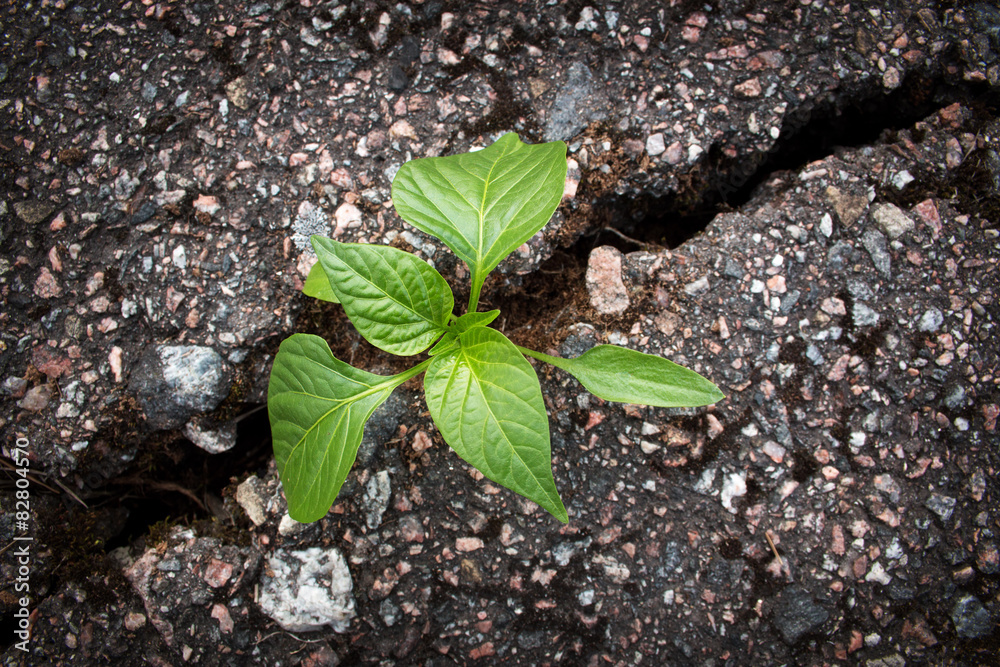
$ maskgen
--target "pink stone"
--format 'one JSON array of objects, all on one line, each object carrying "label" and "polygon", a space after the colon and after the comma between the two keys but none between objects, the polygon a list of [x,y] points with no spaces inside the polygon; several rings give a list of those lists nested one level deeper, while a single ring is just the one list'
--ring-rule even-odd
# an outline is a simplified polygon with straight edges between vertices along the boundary
[{"label": "pink stone", "polygon": [[193,203],[193,207],[198,211],[210,215],[214,215],[221,207],[216,197],[207,195],[200,195]]},{"label": "pink stone", "polygon": [[699,27],[686,25],[681,28],[681,38],[690,43],[697,43],[699,40],[701,31]]},{"label": "pink stone", "polygon": [[784,293],[787,291],[785,278],[781,275],[775,275],[768,279],[767,284],[768,289],[773,293]]},{"label": "pink stone", "polygon": [[51,392],[47,385],[44,384],[33,387],[27,391],[22,399],[18,402],[18,406],[22,409],[35,412],[39,412],[45,409],[48,405],[51,398]]},{"label": "pink stone", "polygon": [[673,165],[679,164],[684,158],[685,152],[683,144],[679,141],[675,141],[671,145],[667,147],[664,157],[668,164]]},{"label": "pink stone", "polygon": [[842,556],[844,555],[846,550],[845,545],[845,539],[843,531],[840,525],[834,525],[832,531],[832,539],[831,550],[835,555]]},{"label": "pink stone", "polygon": [[759,97],[763,91],[759,79],[755,77],[734,86],[734,92],[738,95],[748,98],[752,98]]},{"label": "pink stone", "polygon": [[413,450],[418,453],[422,453],[432,446],[432,440],[424,430],[418,430],[414,435],[412,446]]},{"label": "pink stone", "polygon": [[422,543],[425,536],[423,527],[417,518],[411,516],[407,516],[402,519],[399,524],[402,537],[408,542],[415,542]]},{"label": "pink stone", "polygon": [[130,612],[125,616],[124,623],[126,629],[133,632],[139,629],[145,625],[147,621],[146,617],[143,613]]},{"label": "pink stone", "polygon": [[700,28],[706,27],[708,23],[708,19],[707,15],[701,12],[697,12],[692,14],[685,20],[685,24],[689,26],[694,26]]},{"label": "pink stone", "polygon": [[203,575],[203,579],[213,588],[219,588],[225,585],[232,575],[233,568],[232,564],[212,558]]},{"label": "pink stone", "polygon": [[347,228],[355,228],[361,226],[362,218],[362,213],[355,205],[345,202],[338,207],[335,213],[336,224],[335,237],[341,235]]},{"label": "pink stone", "polygon": [[931,199],[927,199],[915,205],[913,211],[932,231],[934,238],[937,238],[942,230],[942,225],[936,203]]},{"label": "pink stone", "polygon": [[109,363],[116,382],[122,382],[122,356],[123,352],[121,348],[117,346],[114,346],[108,356]]},{"label": "pink stone", "polygon": [[460,552],[471,552],[484,548],[484,543],[480,538],[472,537],[468,537],[464,538],[457,538],[455,546],[456,550]]},{"label": "pink stone", "polygon": [[234,623],[230,614],[226,607],[217,603],[212,606],[211,617],[219,621],[220,630],[224,635],[232,632],[234,628]]},{"label": "pink stone", "polygon": [[839,316],[843,316],[847,314],[846,307],[844,301],[838,298],[831,297],[824,300],[820,306],[822,311],[830,315]]},{"label": "pink stone", "polygon": [[622,278],[622,262],[623,256],[621,252],[611,246],[601,246],[592,251],[589,258],[586,279],[587,288],[590,294],[590,303],[600,314],[617,315],[623,313],[630,305],[628,293]]},{"label": "pink stone", "polygon": [[44,299],[59,297],[62,292],[61,288],[58,282],[47,267],[42,267],[34,286],[34,293],[40,298],[46,298]]},{"label": "pink stone", "polygon": [[32,363],[36,369],[43,373],[50,379],[56,379],[69,373],[72,363],[68,358],[54,351],[53,349],[43,345],[35,348],[32,353]]},{"label": "pink stone", "polygon": [[330,178],[330,183],[343,189],[349,189],[353,187],[353,180],[350,175],[350,173],[343,167],[332,171]]},{"label": "pink stone", "polygon": [[781,463],[786,452],[785,448],[776,442],[772,441],[766,441],[762,447],[763,452],[776,463]]},{"label": "pink stone", "polygon": [[389,136],[393,139],[398,139],[402,137],[408,138],[416,141],[418,138],[414,129],[408,121],[401,119],[393,123],[389,130]]}]

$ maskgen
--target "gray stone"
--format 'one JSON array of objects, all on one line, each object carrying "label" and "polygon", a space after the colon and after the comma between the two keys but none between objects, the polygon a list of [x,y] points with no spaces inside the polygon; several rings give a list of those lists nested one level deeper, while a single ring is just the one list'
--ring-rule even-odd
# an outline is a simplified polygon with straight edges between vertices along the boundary
[{"label": "gray stone", "polygon": [[202,449],[212,454],[217,454],[227,451],[235,446],[237,431],[235,423],[228,422],[214,427],[206,425],[205,420],[195,417],[184,426],[184,434],[193,443]]},{"label": "gray stone", "polygon": [[965,406],[966,402],[966,392],[964,387],[960,384],[955,384],[947,393],[944,399],[944,402],[947,407],[952,410],[958,410]]},{"label": "gray stone", "polygon": [[955,604],[951,613],[951,617],[955,625],[956,631],[959,637],[972,639],[987,636],[992,632],[994,623],[989,612],[977,598],[971,595],[963,595]]},{"label": "gray stone", "polygon": [[881,315],[862,302],[854,302],[852,312],[854,323],[859,326],[875,326],[879,321]]},{"label": "gray stone", "polygon": [[862,235],[862,242],[871,257],[875,267],[884,278],[891,278],[891,257],[889,253],[885,236],[878,231],[869,229]]},{"label": "gray stone", "polygon": [[289,632],[315,631],[329,626],[337,633],[347,632],[351,622],[356,616],[352,577],[343,555],[335,548],[324,549],[313,547],[308,549],[296,551],[277,550],[268,560],[268,566],[261,578],[260,606],[262,611]]},{"label": "gray stone", "polygon": [[368,479],[362,499],[363,502],[367,527],[371,530],[375,530],[381,524],[382,518],[388,506],[391,495],[391,483],[388,471],[380,471]]},{"label": "gray stone", "polygon": [[589,123],[607,119],[609,103],[600,87],[594,85],[593,76],[589,68],[582,63],[576,62],[569,66],[567,81],[557,95],[545,125],[544,135],[545,141],[568,140],[581,132]]},{"label": "gray stone", "polygon": [[790,586],[780,592],[777,598],[772,623],[787,644],[794,645],[805,636],[818,631],[829,617],[828,611],[816,602],[808,592],[797,586]]},{"label": "gray stone", "polygon": [[593,538],[587,537],[582,540],[574,542],[561,542],[552,548],[552,556],[558,566],[565,567],[573,557],[590,546]]},{"label": "gray stone", "polygon": [[869,660],[865,662],[866,667],[906,667],[906,661],[899,653]]},{"label": "gray stone", "polygon": [[955,498],[946,496],[936,493],[932,493],[925,503],[927,508],[939,516],[942,521],[946,522],[951,518],[957,501]]},{"label": "gray stone", "polygon": [[845,241],[839,241],[833,245],[827,253],[827,262],[830,269],[838,272],[848,267],[853,258],[854,253],[854,249],[851,244]]},{"label": "gray stone", "polygon": [[399,606],[390,599],[387,598],[381,602],[379,609],[379,613],[387,627],[392,627],[401,618],[401,610]]},{"label": "gray stone", "polygon": [[244,510],[253,523],[258,526],[262,525],[267,519],[267,511],[270,504],[271,496],[264,482],[255,475],[252,475],[237,487],[236,498],[237,502]]},{"label": "gray stone", "polygon": [[158,87],[147,81],[143,83],[141,91],[141,96],[143,100],[150,103],[154,101],[158,93]]},{"label": "gray stone", "polygon": [[157,429],[164,430],[180,427],[194,415],[214,410],[228,396],[231,386],[232,370],[228,363],[212,348],[192,345],[153,345],[146,350],[132,374],[129,387],[137,396],[150,425]]},{"label": "gray stone", "polygon": [[266,2],[260,2],[250,5],[247,9],[247,15],[251,17],[257,17],[271,10],[270,4]]},{"label": "gray stone", "polygon": [[684,290],[688,295],[694,296],[706,293],[710,290],[710,284],[707,276],[702,276],[694,281],[685,285]]},{"label": "gray stone", "polygon": [[736,279],[742,279],[745,273],[742,265],[727,257],[723,273],[725,276]]},{"label": "gray stone", "polygon": [[889,238],[893,240],[898,238],[907,232],[912,231],[915,227],[914,221],[893,204],[877,204],[872,209],[872,216],[878,226]]}]

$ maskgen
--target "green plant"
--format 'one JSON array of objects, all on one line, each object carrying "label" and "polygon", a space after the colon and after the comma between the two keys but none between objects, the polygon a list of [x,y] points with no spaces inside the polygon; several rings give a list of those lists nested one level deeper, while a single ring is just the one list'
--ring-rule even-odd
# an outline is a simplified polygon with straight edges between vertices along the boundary
[{"label": "green plant", "polygon": [[326,515],[353,465],[366,421],[398,386],[423,372],[427,408],[446,442],[465,460],[491,479],[539,504],[563,523],[569,520],[552,475],[548,420],[539,382],[527,355],[571,373],[588,391],[606,400],[666,407],[710,405],[724,397],[717,387],[702,376],[662,358],[611,345],[598,345],[575,359],[558,358],[515,345],[490,325],[500,311],[476,312],[484,279],[499,263],[545,225],[561,200],[566,174],[566,145],[560,142],[528,146],[509,133],[484,150],[455,156],[417,159],[402,165],[391,186],[394,206],[403,220],[443,241],[469,267],[472,290],[465,315],[454,316],[454,298],[447,282],[433,267],[413,255],[388,246],[341,243],[318,235],[310,238],[319,260],[304,283],[305,294],[340,304],[363,338],[386,352],[404,356],[429,351],[428,358],[402,373],[387,377],[356,369],[335,358],[322,337],[296,333],[281,343],[270,378],[268,405],[275,456],[292,518],[306,523]]}]

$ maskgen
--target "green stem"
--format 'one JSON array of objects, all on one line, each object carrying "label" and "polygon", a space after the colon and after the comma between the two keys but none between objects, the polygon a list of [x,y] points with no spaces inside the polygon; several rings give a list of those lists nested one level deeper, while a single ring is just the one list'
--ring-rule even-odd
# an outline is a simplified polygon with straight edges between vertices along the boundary
[{"label": "green stem", "polygon": [[384,383],[390,385],[394,388],[399,386],[414,377],[425,371],[434,359],[426,359],[426,360],[395,376],[388,378],[391,382]]},{"label": "green stem", "polygon": [[468,308],[467,309],[467,313],[472,313],[477,311],[480,294],[483,282],[478,276],[474,274],[471,283],[471,290]]},{"label": "green stem", "polygon": [[563,369],[566,360],[560,357],[554,357],[516,344],[517,349],[523,354]]}]

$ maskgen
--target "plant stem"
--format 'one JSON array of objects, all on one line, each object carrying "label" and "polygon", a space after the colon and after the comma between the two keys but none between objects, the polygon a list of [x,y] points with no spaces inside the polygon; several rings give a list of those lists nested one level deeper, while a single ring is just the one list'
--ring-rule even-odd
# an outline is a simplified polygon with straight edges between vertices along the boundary
[{"label": "plant stem", "polygon": [[483,280],[479,279],[477,275],[473,275],[473,278],[471,282],[471,290],[468,308],[467,309],[467,313],[471,313],[476,312],[478,305],[481,290],[483,282]]},{"label": "plant stem", "polygon": [[393,387],[397,387],[419,374],[425,371],[434,359],[427,359],[422,362],[395,376],[389,378],[392,382]]},{"label": "plant stem", "polygon": [[562,359],[561,358],[548,355],[519,345],[515,345],[520,352],[525,355],[553,365],[558,365],[557,361]]}]

